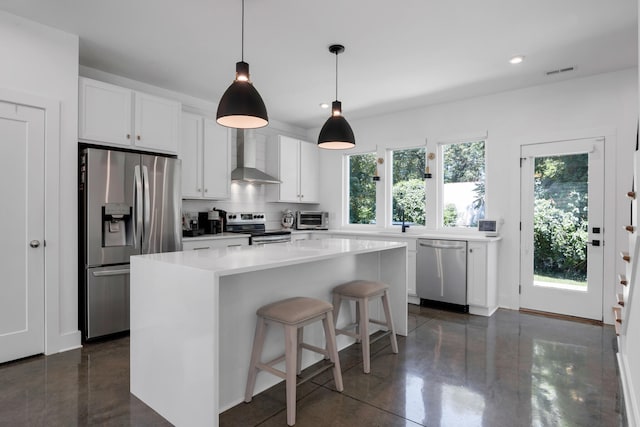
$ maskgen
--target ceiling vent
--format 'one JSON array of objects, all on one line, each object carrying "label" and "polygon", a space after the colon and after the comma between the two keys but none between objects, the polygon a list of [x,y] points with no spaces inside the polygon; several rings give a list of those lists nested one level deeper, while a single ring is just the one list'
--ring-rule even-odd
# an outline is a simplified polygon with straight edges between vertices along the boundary
[{"label": "ceiling vent", "polygon": [[560,74],[573,71],[575,70],[575,67],[568,67],[564,68],[548,71],[546,73],[547,76],[557,75]]}]

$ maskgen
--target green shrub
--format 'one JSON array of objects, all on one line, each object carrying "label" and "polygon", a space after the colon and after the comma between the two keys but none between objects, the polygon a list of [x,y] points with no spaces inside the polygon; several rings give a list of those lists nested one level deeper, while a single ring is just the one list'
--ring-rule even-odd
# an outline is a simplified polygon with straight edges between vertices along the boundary
[{"label": "green shrub", "polygon": [[554,277],[566,278],[576,280],[586,280],[587,265],[586,244],[588,236],[587,223],[580,205],[585,202],[579,199],[576,205],[568,204],[566,209],[559,209],[553,199],[535,199],[534,220],[534,273]]}]

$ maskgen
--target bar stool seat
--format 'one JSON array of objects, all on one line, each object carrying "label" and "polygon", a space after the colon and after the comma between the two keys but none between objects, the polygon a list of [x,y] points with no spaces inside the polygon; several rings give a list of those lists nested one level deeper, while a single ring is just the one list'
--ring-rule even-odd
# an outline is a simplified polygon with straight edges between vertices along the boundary
[{"label": "bar stool seat", "polygon": [[[334,324],[337,320],[341,305],[343,300],[352,300],[356,302],[356,318],[355,322],[341,328],[336,328],[336,335],[342,334],[350,336],[361,342],[363,358],[363,367],[364,373],[370,373],[370,345],[372,342],[369,336],[369,322],[385,326],[390,337],[392,350],[393,353],[398,353],[397,341],[390,306],[388,291],[389,287],[387,284],[375,281],[365,280],[355,280],[337,286],[332,290],[334,310],[333,312]],[[369,301],[374,298],[381,298],[385,316],[385,321],[369,318]],[[355,328],[355,332],[349,330]],[[386,334],[376,339],[382,338]]]},{"label": "bar stool seat", "polygon": [[[296,414],[296,386],[316,376],[328,369],[332,369],[337,391],[343,391],[343,385],[340,364],[336,345],[332,304],[326,301],[305,297],[295,297],[275,302],[261,307],[257,311],[257,320],[250,365],[245,394],[245,402],[249,403],[252,399],[257,373],[262,369],[286,380],[287,424],[291,426],[295,424]],[[268,323],[275,323],[283,326],[285,335],[285,353],[269,362],[261,362],[261,356]],[[302,348],[322,354],[332,362],[297,383],[296,378],[301,372],[301,358]],[[318,321],[322,321],[324,329],[326,345],[325,349],[303,342],[303,327]],[[272,367],[285,360],[285,371]]]}]

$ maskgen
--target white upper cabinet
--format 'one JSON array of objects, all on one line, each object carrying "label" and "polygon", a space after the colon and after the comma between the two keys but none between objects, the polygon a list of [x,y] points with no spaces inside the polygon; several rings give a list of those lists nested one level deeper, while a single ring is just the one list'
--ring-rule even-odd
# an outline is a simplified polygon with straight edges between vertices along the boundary
[{"label": "white upper cabinet", "polygon": [[231,131],[227,128],[220,125],[214,120],[208,119],[204,119],[204,135],[202,156],[204,192],[202,197],[207,198],[224,199],[230,197],[230,159]]},{"label": "white upper cabinet", "polygon": [[79,138],[91,141],[130,146],[132,142],[132,91],[121,87],[85,78],[79,78]]},{"label": "white upper cabinet", "polygon": [[278,177],[283,182],[276,186],[277,190],[272,198],[280,202],[303,203],[319,203],[319,161],[318,150],[315,144],[284,136],[278,136],[277,145],[270,150],[270,155],[268,171]]},{"label": "white upper cabinet", "polygon": [[194,114],[186,113],[182,113],[182,119],[181,128],[182,136],[179,149],[179,157],[182,162],[182,198],[201,198],[203,193],[202,170],[202,155],[203,133],[202,117]]},{"label": "white upper cabinet", "polygon": [[155,151],[174,154],[178,152],[178,146],[180,131],[180,118],[181,106],[179,102],[142,93],[118,86],[82,77],[79,80],[79,140],[110,145],[117,145],[149,151]]},{"label": "white upper cabinet", "polygon": [[178,153],[181,107],[181,103],[138,92],[135,92],[135,136],[134,145],[139,148],[172,153]]},{"label": "white upper cabinet", "polygon": [[230,185],[230,138],[229,131],[212,120],[190,113],[182,113],[182,136],[180,146],[179,157],[182,161],[182,197],[188,199],[224,199],[229,197]]}]

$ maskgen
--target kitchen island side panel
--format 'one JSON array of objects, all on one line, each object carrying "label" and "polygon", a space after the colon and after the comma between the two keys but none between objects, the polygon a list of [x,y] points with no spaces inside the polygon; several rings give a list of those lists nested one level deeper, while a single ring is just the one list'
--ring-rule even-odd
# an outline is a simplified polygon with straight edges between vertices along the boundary
[{"label": "kitchen island side panel", "polygon": [[213,403],[218,401],[218,371],[217,356],[218,352],[217,315],[218,288],[214,272],[160,262],[142,257],[131,257],[131,266],[130,391],[136,396],[176,426],[215,425],[218,419],[217,405]]}]

